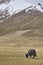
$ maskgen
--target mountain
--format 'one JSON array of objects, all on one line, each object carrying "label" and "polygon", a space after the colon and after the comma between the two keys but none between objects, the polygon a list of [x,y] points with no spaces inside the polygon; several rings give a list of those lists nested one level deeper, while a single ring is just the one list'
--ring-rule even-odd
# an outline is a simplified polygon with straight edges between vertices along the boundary
[{"label": "mountain", "polygon": [[[40,6],[39,8],[39,3],[37,6],[32,4],[31,6],[30,4],[28,8],[28,4],[26,7],[26,5],[25,3],[26,8],[25,6],[25,9],[23,5],[23,9],[22,9],[20,5],[20,9],[21,8],[19,11],[15,10],[17,12],[12,12],[14,13],[10,16],[4,19],[3,17],[0,21],[0,36],[8,36],[13,37],[11,36],[18,37],[39,37],[43,38],[43,8],[42,10]],[[23,1],[24,0],[22,0],[22,1]],[[10,13],[10,12],[9,11],[9,13]]]},{"label": "mountain", "polygon": [[[2,4],[0,4],[0,20],[5,19],[3,18],[7,18],[23,10],[24,9],[28,8],[31,9],[39,10],[39,11],[43,12],[43,6],[42,6],[39,4],[35,5],[37,4],[31,4],[28,2],[25,1],[27,0],[1,0]],[[23,4],[23,5],[22,6],[22,4]]]},{"label": "mountain", "polygon": [[[26,8],[31,4],[27,3],[26,2],[25,0],[10,0],[10,2],[8,3],[4,3],[0,5],[0,14],[4,13],[2,14],[4,15],[0,16],[0,19],[2,17],[5,18],[7,16],[5,15],[11,16],[16,13],[17,13]],[[23,5],[22,6],[22,4],[23,4]],[[3,17],[3,16],[4,16],[5,17]]]},{"label": "mountain", "polygon": [[[0,36],[2,36],[8,34],[12,35],[15,36],[36,36],[43,37],[43,13],[39,12],[41,11],[33,10],[28,10],[28,11],[27,13],[25,8],[24,10],[23,10],[20,12],[14,15],[7,19],[3,20],[4,21],[0,23]],[[13,34],[14,34],[15,35],[13,35]]]}]

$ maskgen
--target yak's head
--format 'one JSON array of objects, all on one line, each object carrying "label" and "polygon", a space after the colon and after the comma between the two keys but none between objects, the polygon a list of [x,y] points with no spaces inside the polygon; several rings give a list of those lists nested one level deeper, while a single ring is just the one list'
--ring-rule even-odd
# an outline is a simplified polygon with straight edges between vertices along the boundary
[{"label": "yak's head", "polygon": [[28,58],[28,54],[25,54],[26,58]]}]

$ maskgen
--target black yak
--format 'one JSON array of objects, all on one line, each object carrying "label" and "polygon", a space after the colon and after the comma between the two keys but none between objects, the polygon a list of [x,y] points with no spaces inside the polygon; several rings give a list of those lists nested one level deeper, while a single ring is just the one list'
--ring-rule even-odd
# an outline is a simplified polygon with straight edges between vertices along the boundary
[{"label": "black yak", "polygon": [[36,58],[36,50],[34,49],[30,49],[26,55],[25,55],[27,59],[30,55],[30,59],[33,55],[33,60],[35,56]]}]

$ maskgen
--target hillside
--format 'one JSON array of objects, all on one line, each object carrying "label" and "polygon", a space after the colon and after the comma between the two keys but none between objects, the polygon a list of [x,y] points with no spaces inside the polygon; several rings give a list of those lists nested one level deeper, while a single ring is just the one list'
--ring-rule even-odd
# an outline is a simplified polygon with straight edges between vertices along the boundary
[{"label": "hillside", "polygon": [[25,37],[34,36],[43,37],[43,13],[39,12],[41,11],[32,10],[28,10],[28,11],[27,13],[25,8],[24,10],[23,10],[16,14],[7,19],[4,19],[3,22],[0,23],[0,36],[7,35],[5,34],[9,35],[20,36],[24,36],[22,37],[27,36]]}]

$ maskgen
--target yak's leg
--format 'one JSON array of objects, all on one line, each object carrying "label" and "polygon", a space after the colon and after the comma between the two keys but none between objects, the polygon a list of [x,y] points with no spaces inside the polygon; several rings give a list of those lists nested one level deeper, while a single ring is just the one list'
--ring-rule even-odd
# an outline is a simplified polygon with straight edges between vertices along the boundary
[{"label": "yak's leg", "polygon": [[30,58],[31,60],[31,55]]},{"label": "yak's leg", "polygon": [[33,60],[35,56],[33,54]]}]

